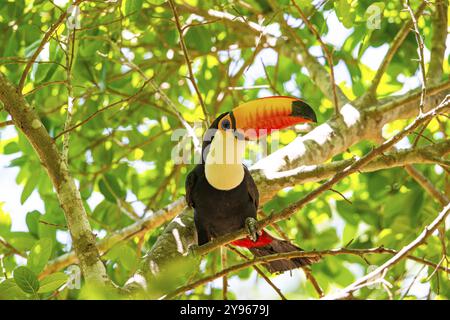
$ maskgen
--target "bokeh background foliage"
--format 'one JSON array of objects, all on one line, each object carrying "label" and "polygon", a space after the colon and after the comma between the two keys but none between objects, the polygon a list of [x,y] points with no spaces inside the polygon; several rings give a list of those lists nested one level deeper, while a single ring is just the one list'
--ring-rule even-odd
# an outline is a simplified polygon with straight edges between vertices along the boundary
[{"label": "bokeh background foliage", "polygon": [[[170,154],[178,142],[171,138],[173,131],[184,127],[178,115],[144,79],[150,77],[173,102],[183,119],[192,125],[206,119],[191,82],[171,9],[165,0],[84,1],[80,6],[80,25],[75,37],[71,75],[71,84],[75,101],[73,125],[96,115],[72,131],[69,152],[70,171],[77,182],[94,233],[101,239],[168,205],[184,194],[184,180],[192,165],[175,164]],[[211,118],[244,101],[270,95],[292,95],[306,99],[317,112],[319,124],[324,122],[334,114],[333,102],[322,94],[297,58],[296,44],[292,36],[281,27],[279,21],[283,17],[321,63],[326,64],[317,39],[299,19],[298,13],[287,0],[272,2],[265,0],[228,1],[220,0],[204,1],[175,1],[184,31],[184,40],[191,59],[195,78]],[[382,246],[399,249],[415,238],[440,210],[440,206],[401,168],[351,175],[334,186],[350,203],[334,192],[328,192],[304,208],[291,219],[277,223],[293,241],[306,249],[363,248]],[[62,270],[39,277],[49,262],[71,251],[66,222],[51,182],[29,142],[19,130],[0,126],[0,152],[17,171],[15,182],[23,187],[20,202],[24,203],[36,192],[43,203],[43,209],[28,212],[20,230],[10,228],[16,214],[0,208],[0,256],[1,266],[0,298],[12,299],[31,298],[56,299],[110,297],[92,291],[64,288],[68,273]],[[380,59],[398,31],[410,17],[400,1],[377,2],[364,0],[308,1],[297,1],[332,51],[339,88],[351,99],[361,96],[368,88],[376,71],[367,61]],[[44,34],[68,6],[67,1],[0,0],[0,69],[14,85],[19,83],[25,64],[39,46]],[[27,101],[38,112],[43,124],[60,149],[68,99],[65,44],[68,34],[67,25],[62,23],[45,46],[29,73],[23,89]],[[395,266],[385,278],[394,286],[391,290],[395,298],[450,298],[450,284],[445,273],[437,272],[429,279],[435,269],[404,260]],[[141,256],[151,248],[165,225],[120,242],[101,255],[113,283],[122,286],[137,271]],[[312,266],[312,272],[325,292],[348,285],[366,272],[371,265],[379,265],[387,259],[387,255],[371,255],[365,260],[360,257],[341,255],[326,258]],[[393,58],[377,90],[378,98],[401,93],[419,85],[415,34],[410,33]],[[254,269],[248,268],[233,275],[228,297],[279,297],[261,279],[257,280]],[[299,270],[290,281],[287,275],[272,279],[290,299],[317,297],[317,293]],[[277,212],[316,187],[319,183],[306,183],[282,191],[263,208],[266,213]],[[208,15],[209,8],[220,11],[261,25],[278,40],[271,42],[248,31],[243,25]],[[450,129],[445,117],[432,119],[423,134],[418,146],[445,139]],[[449,190],[449,180],[441,166],[419,164],[418,169],[440,190]],[[442,246],[437,236],[433,236],[413,253],[437,263],[442,259]],[[222,298],[221,281],[202,286],[181,296],[189,299]],[[213,253],[205,257],[194,278],[220,270],[220,255]],[[371,150],[374,142],[362,141],[331,160],[340,160],[362,155]],[[418,20],[427,50],[431,48],[432,29],[430,15],[422,15]],[[363,288],[357,295],[362,298],[389,298],[383,287]],[[378,28],[368,28],[368,6],[375,6],[382,12]],[[383,137],[388,138],[405,126],[408,120],[398,120],[384,127]],[[282,147],[292,141],[300,131],[288,130],[279,136]],[[229,251],[227,264],[240,263],[241,259]],[[450,58],[444,58],[444,75],[448,79]],[[11,120],[5,110],[0,109],[0,122]],[[421,1],[411,1],[411,6],[416,9]],[[404,144],[412,143],[416,136],[411,135]],[[413,290],[407,289],[414,280]],[[199,135],[203,129],[197,124]],[[0,198],[7,201],[7,193]]]}]

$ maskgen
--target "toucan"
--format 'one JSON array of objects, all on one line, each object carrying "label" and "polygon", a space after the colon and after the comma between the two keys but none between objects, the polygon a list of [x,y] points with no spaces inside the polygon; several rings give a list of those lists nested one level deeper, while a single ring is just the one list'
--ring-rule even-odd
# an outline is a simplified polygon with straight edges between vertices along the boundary
[{"label": "toucan", "polygon": [[[185,185],[187,205],[194,209],[194,220],[197,232],[198,245],[202,245],[217,237],[245,228],[248,234],[246,238],[236,240],[231,244],[249,249],[253,255],[258,257],[277,253],[303,250],[288,241],[279,239],[271,235],[266,230],[258,231],[256,220],[259,202],[259,193],[256,185],[248,169],[242,162],[244,156],[246,140],[255,140],[278,129],[286,128],[295,124],[311,122],[317,122],[316,114],[306,102],[297,98],[281,96],[275,96],[253,100],[242,104],[228,112],[222,114],[215,119],[203,137],[202,152],[202,161],[187,176]],[[305,266],[317,261],[312,258],[295,258],[288,260],[279,260],[266,263],[265,267],[272,273],[278,273]]]}]

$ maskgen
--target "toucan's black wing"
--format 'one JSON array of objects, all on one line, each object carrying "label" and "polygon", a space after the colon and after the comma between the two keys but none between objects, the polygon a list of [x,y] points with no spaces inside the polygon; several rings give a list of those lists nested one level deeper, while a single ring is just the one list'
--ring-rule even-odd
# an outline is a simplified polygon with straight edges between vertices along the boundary
[{"label": "toucan's black wing", "polygon": [[195,208],[195,205],[192,196],[192,192],[194,187],[197,180],[197,174],[195,169],[188,174],[188,175],[185,182],[185,187],[186,197],[185,195],[186,202],[189,207]]},{"label": "toucan's black wing", "polygon": [[250,197],[255,205],[255,209],[258,210],[259,200],[259,193],[256,185],[249,171],[245,165],[244,167],[245,174],[244,178],[246,181],[248,192]]}]

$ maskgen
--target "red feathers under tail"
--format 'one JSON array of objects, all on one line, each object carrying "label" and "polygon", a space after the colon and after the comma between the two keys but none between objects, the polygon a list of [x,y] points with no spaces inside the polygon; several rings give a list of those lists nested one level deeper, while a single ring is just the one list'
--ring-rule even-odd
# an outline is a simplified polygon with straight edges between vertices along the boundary
[{"label": "red feathers under tail", "polygon": [[[294,245],[288,241],[278,239],[271,236],[266,232],[264,230],[262,234],[255,243],[248,238],[240,239],[231,243],[235,245],[248,248],[255,257],[265,256],[278,253],[298,251],[303,251],[302,249]],[[308,257],[309,258],[297,258],[272,261],[264,264],[270,273],[275,273],[282,272],[306,266],[318,261],[320,259]]]}]

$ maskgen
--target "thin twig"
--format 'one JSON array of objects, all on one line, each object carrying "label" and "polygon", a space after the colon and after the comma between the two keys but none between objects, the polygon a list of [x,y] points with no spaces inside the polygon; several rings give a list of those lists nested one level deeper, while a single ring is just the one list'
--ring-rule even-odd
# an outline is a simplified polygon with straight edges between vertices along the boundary
[{"label": "thin twig", "polygon": [[0,238],[0,244],[4,246],[4,247],[8,249],[13,253],[25,258],[27,257],[26,255],[22,253],[9,243],[1,237]]},{"label": "thin twig", "polygon": [[[437,189],[432,182],[419,171],[411,165],[406,165],[405,169],[412,178],[428,193],[435,199],[443,206],[450,201],[448,197]],[[446,234],[445,225],[445,220],[442,225],[438,229],[439,235],[439,239],[441,243],[442,249],[442,261],[446,261],[448,266],[447,248],[446,243],[446,239],[445,232]]]},{"label": "thin twig", "polygon": [[77,128],[85,124],[91,120],[99,114],[118,105],[120,105],[124,103],[130,103],[137,98],[138,95],[142,93],[144,89],[147,85],[149,83],[150,79],[148,81],[144,82],[144,83],[136,93],[128,97],[108,105],[100,109],[99,109],[83,120],[75,125],[66,129],[55,136],[55,140],[70,131],[72,131]]},{"label": "thin twig", "polygon": [[71,130],[68,130],[71,126],[72,123],[73,111],[75,100],[73,96],[72,77],[71,71],[74,58],[75,49],[76,25],[79,15],[79,7],[74,4],[72,16],[74,20],[74,25],[70,25],[68,24],[67,28],[68,30],[66,46],[66,77],[67,99],[66,119],[64,124],[64,128],[65,134],[63,135],[62,150],[61,154],[62,160],[68,164],[69,143],[70,135]]},{"label": "thin twig", "polygon": [[[287,299],[283,294],[279,288],[265,275],[263,270],[257,266],[255,264],[253,267],[256,272],[269,284],[280,297],[283,300],[287,300]],[[247,261],[248,261],[252,260],[237,249],[227,244],[227,248],[235,253]]]},{"label": "thin twig", "polygon": [[169,0],[170,7],[172,9],[180,39],[180,45],[182,49],[185,59],[189,74],[189,78],[193,86],[199,100],[205,119],[208,128],[210,124],[210,118],[204,101],[196,82],[195,76],[193,72],[191,62],[188,51],[186,45],[184,41],[183,31],[180,22],[178,13],[175,5],[173,0]]},{"label": "thin twig", "polygon": [[263,59],[261,59],[261,63],[262,63],[265,75],[267,80],[269,84],[269,86],[274,94],[281,95],[281,94],[276,87],[276,83],[275,85],[271,80],[266,67],[264,63]]},{"label": "thin twig", "polygon": [[425,265],[421,266],[421,267],[417,273],[414,277],[407,289],[400,299],[403,300],[408,294],[410,290],[419,276],[422,271],[426,266]]},{"label": "thin twig", "polygon": [[392,267],[403,259],[407,257],[412,251],[425,242],[427,238],[433,234],[434,232],[450,213],[450,202],[442,210],[432,222],[432,223],[426,226],[421,234],[415,239],[407,245],[402,248],[399,252],[382,265],[376,269],[365,276],[359,279],[336,294],[324,298],[329,299],[342,299],[347,297],[355,291],[361,286],[366,284],[381,275],[383,275]]},{"label": "thin twig", "polygon": [[292,4],[297,10],[302,20],[313,34],[316,38],[320,45],[323,51],[330,69],[330,80],[332,88],[333,97],[336,116],[339,114],[339,104],[337,92],[336,87],[334,71],[334,67],[332,55],[329,50],[327,46],[323,41],[319,33],[315,27],[308,19],[308,18],[297,4],[295,0],[291,0]]},{"label": "thin twig", "polygon": [[[408,35],[413,22],[412,20],[408,20],[400,29],[392,41],[388,51],[382,61],[374,77],[371,82],[370,86],[364,95],[362,100],[365,100],[365,98],[369,98],[373,100],[376,96],[376,91],[382,78],[394,56]],[[419,17],[425,8],[427,2],[423,1],[417,10],[413,17]]]},{"label": "thin twig", "polygon": [[55,80],[57,81],[52,81],[41,84],[37,86],[28,92],[25,93],[24,96],[28,96],[35,93],[36,92],[48,86],[56,84],[65,84],[66,82],[66,80]]},{"label": "thin twig", "polygon": [[[421,94],[419,107],[420,113],[424,113],[424,107],[426,91],[426,76],[425,72],[424,51],[424,45],[422,37],[419,30],[417,20],[413,11],[410,6],[409,0],[406,0],[405,5],[410,14],[411,18],[414,28],[415,35],[418,46],[418,53],[419,61],[421,76]],[[426,4],[426,1],[422,2]]]},{"label": "thin twig", "polygon": [[[222,299],[224,300],[228,300],[227,296],[228,292],[228,277],[226,274],[223,278],[222,276]],[[221,260],[222,270],[226,268],[227,266],[227,252],[225,247],[221,247],[220,249],[221,255]]]},{"label": "thin twig", "polygon": [[6,120],[8,121],[0,122],[0,128],[12,125],[14,125],[14,121],[12,120]]},{"label": "thin twig", "polygon": [[320,286],[318,282],[314,276],[309,268],[310,267],[304,267],[302,268],[304,272],[306,277],[311,283],[314,289],[317,293],[320,299],[321,298],[325,295],[324,294],[323,290]]},{"label": "thin twig", "polygon": [[[391,254],[395,251],[397,256],[401,251],[398,252],[392,249],[387,249],[383,247],[377,247],[379,248],[363,249],[349,249],[345,248],[315,251],[298,251],[274,254],[253,259],[233,266],[214,274],[198,280],[194,282],[181,287],[163,297],[165,299],[171,299],[187,291],[215,280],[227,274],[238,271],[257,264],[261,264],[273,261],[287,259],[311,257],[318,257],[322,258],[325,256],[333,256],[347,254],[361,256],[367,254]],[[440,269],[450,273],[450,269],[441,266]],[[424,259],[415,257],[414,261],[424,261]],[[436,266],[434,263],[427,261],[426,264]],[[406,258],[410,258],[409,254]]]},{"label": "thin twig", "polygon": [[145,74],[141,68],[124,56],[122,51],[115,42],[109,39],[109,43],[112,45],[115,50],[121,54],[123,58],[122,63],[138,73],[145,81],[147,83],[149,83],[152,88],[164,101],[172,110],[185,128],[189,136],[192,140],[194,147],[195,153],[201,154],[201,144],[195,132],[194,128],[189,125],[177,108],[175,104],[159,87],[152,78],[150,78]]},{"label": "thin twig", "polygon": [[[28,74],[33,64],[38,57],[45,45],[49,40],[52,35],[60,25],[66,19],[68,12],[64,11],[58,19],[50,28],[45,34],[39,46],[35,51],[29,60],[23,72],[18,85],[17,89],[19,93],[21,93]],[[78,5],[85,0],[77,0],[73,3],[74,7]]]},{"label": "thin twig", "polygon": [[330,188],[330,191],[334,192],[341,196],[344,200],[350,204],[352,204],[352,201],[350,200],[346,197],[339,191],[333,188]]},{"label": "thin twig", "polygon": [[411,165],[405,165],[405,169],[410,176],[428,193],[434,198],[443,206],[445,206],[449,201],[448,197],[444,194],[439,191],[430,180],[426,177],[418,170]]}]

